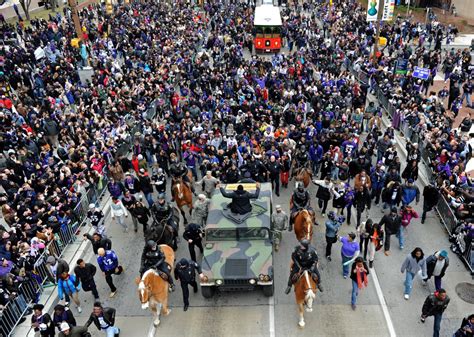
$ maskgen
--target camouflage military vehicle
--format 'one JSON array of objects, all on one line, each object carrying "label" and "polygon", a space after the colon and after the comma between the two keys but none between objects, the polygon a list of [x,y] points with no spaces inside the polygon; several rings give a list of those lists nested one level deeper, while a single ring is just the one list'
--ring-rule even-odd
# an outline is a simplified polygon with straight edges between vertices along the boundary
[{"label": "camouflage military vehicle", "polygon": [[[270,183],[261,184],[261,189],[258,199],[251,200],[252,212],[244,215],[238,215],[231,213],[227,206],[232,200],[225,197],[218,191],[212,196],[207,223],[205,230],[205,244],[202,265],[204,276],[201,280],[201,289],[204,297],[211,298],[216,289],[225,290],[253,290],[261,287],[266,296],[272,296],[274,291],[273,272],[272,239],[270,228],[271,224],[272,200],[272,192]],[[244,183],[244,189],[253,193],[256,189],[255,184]],[[238,184],[230,184],[225,187],[227,191],[235,191]]]}]

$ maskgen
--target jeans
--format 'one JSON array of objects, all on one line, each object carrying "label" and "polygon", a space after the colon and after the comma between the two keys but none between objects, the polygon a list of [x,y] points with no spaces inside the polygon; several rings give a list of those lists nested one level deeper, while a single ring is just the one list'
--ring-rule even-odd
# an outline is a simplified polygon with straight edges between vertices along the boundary
[{"label": "jeans", "polygon": [[106,335],[106,337],[113,337],[121,331],[116,327],[112,326],[109,327],[105,329],[102,329],[102,331],[105,331]]},{"label": "jeans", "polygon": [[401,250],[404,246],[404,234],[405,228],[402,226],[401,225],[398,233],[397,236],[399,240],[399,245]]},{"label": "jeans", "polygon": [[153,206],[154,202],[152,197],[152,193],[144,193],[145,197],[150,208]]},{"label": "jeans", "polygon": [[352,280],[352,288],[351,303],[352,305],[356,305],[356,302],[358,294],[358,285],[356,281]]},{"label": "jeans", "polygon": [[407,271],[406,272],[405,286],[405,290],[404,294],[409,295],[411,295],[410,294],[412,290],[413,280],[415,276],[415,274]]},{"label": "jeans", "polygon": [[469,106],[469,108],[472,104],[471,99],[471,95],[468,93],[464,92],[462,98],[462,103],[464,100],[464,98],[466,98],[467,106]]},{"label": "jeans", "polygon": [[442,317],[442,313],[439,313],[434,315],[434,324],[433,337],[438,337],[441,335],[439,334]]},{"label": "jeans", "polygon": [[349,264],[344,264],[347,262],[351,260],[353,258],[351,257],[346,257],[341,251],[342,263],[343,276],[347,276],[346,277],[349,275],[349,268],[350,268]]},{"label": "jeans", "polygon": [[192,167],[190,166],[188,167],[192,173],[192,175],[195,181],[199,179],[198,178],[196,167],[192,166]]},{"label": "jeans", "polygon": [[128,227],[126,223],[125,222],[125,216],[123,215],[119,216],[115,216],[115,218],[119,224],[123,227],[124,230],[128,229]]}]

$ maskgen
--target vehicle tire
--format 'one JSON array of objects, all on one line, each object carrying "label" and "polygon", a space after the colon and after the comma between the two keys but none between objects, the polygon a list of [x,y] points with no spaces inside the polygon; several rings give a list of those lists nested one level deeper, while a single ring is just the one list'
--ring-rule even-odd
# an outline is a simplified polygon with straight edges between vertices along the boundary
[{"label": "vehicle tire", "polygon": [[266,286],[262,286],[264,295],[267,297],[270,297],[274,295],[274,284]]},{"label": "vehicle tire", "polygon": [[201,287],[201,292],[203,297],[206,298],[212,298],[214,294],[214,287],[208,286],[203,286],[205,287]]}]

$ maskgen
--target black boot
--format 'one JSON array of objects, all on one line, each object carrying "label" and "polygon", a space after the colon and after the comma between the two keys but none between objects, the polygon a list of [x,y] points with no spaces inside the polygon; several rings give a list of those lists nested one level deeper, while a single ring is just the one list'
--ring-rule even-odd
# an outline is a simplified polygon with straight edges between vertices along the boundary
[{"label": "black boot", "polygon": [[369,261],[369,268],[371,268],[372,270],[373,266],[373,261]]},{"label": "black boot", "polygon": [[323,288],[320,281],[319,283],[318,281],[317,288],[318,288],[320,292],[324,292]]},{"label": "black boot", "polygon": [[289,284],[285,290],[285,294],[287,294],[288,295],[291,291],[292,286],[290,285]]}]

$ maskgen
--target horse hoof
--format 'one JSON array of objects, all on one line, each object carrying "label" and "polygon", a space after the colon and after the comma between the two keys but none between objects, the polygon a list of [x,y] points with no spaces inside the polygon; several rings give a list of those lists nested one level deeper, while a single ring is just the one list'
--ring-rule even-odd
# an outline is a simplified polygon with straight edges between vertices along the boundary
[{"label": "horse hoof", "polygon": [[311,308],[306,308],[306,310],[305,308],[306,312],[311,312],[314,310]]},{"label": "horse hoof", "polygon": [[300,328],[304,328],[305,326],[305,322],[304,321],[300,321],[298,324],[298,325]]},{"label": "horse hoof", "polygon": [[160,324],[160,320],[155,321],[153,323],[154,327],[156,327]]}]

